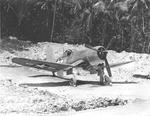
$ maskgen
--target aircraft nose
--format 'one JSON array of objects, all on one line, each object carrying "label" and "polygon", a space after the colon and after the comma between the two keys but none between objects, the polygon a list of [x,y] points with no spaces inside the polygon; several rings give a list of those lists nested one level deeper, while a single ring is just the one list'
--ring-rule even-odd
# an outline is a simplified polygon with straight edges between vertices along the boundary
[{"label": "aircraft nose", "polygon": [[100,59],[104,60],[105,58],[106,60],[107,52],[108,51],[98,51],[97,53]]}]

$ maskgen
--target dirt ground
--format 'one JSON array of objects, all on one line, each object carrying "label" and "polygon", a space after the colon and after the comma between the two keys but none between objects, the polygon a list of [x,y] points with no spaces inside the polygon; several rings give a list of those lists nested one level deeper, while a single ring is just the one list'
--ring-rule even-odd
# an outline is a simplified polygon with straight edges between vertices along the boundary
[{"label": "dirt ground", "polygon": [[[112,79],[113,83],[112,86],[102,86],[95,84],[100,78],[95,74],[91,75],[86,71],[80,70],[80,75],[77,76],[79,84],[77,87],[70,87],[67,79],[53,77],[51,72],[20,66],[11,62],[12,57],[20,57],[34,59],[38,60],[53,61],[61,55],[63,51],[69,48],[73,48],[78,50],[86,48],[84,46],[63,44],[51,43],[46,42],[35,44],[28,42],[24,42],[13,39],[11,40],[4,41],[1,43],[0,54],[0,115],[18,115],[24,116],[28,115],[35,116],[33,115],[39,116],[43,115],[56,116],[78,116],[82,115],[88,116],[92,115],[96,116],[101,115],[108,116],[112,115],[119,116],[150,116],[150,95],[149,91],[150,85],[150,79],[146,79],[144,75],[150,75],[150,55],[146,54],[133,53],[129,53],[124,51],[120,53],[110,50],[108,52],[108,60],[110,64],[120,62],[134,60],[132,63],[117,67],[111,69],[113,75]],[[70,76],[65,76],[65,78],[70,78]]]}]

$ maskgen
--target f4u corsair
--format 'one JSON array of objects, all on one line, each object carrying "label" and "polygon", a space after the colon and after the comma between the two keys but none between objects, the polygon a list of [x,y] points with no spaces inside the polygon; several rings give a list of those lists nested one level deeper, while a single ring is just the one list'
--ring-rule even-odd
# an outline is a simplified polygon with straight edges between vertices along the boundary
[{"label": "f4u corsair", "polygon": [[[59,75],[60,77],[60,73],[59,72],[65,71],[67,72],[66,75],[73,74],[73,71],[71,71],[75,68],[80,67],[84,70],[87,70],[91,72],[91,73],[96,72],[97,72],[100,77],[100,84],[104,84],[106,82],[111,82],[109,77],[113,76],[112,75],[110,67],[114,67],[126,64],[134,61],[131,61],[125,62],[113,64],[114,65],[109,65],[108,61],[107,60],[107,50],[102,46],[100,46],[97,50],[97,47],[92,47],[88,45],[85,45],[86,48],[83,50],[73,50],[69,49],[64,52],[56,61],[57,62],[49,62],[34,60],[23,58],[13,58],[12,61],[13,62],[21,65],[35,68],[45,70],[51,71],[55,77],[55,73],[56,71]],[[74,78],[71,79],[70,82],[71,85],[75,86],[77,85],[77,81],[74,75]],[[104,67],[105,67],[108,73],[108,76],[104,76]],[[61,76],[63,76],[62,74]]]}]

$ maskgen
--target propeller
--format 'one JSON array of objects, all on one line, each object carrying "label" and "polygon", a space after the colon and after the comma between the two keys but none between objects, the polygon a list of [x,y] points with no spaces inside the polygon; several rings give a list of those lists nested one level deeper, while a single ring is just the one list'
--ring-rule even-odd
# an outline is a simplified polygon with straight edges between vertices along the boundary
[{"label": "propeller", "polygon": [[95,51],[97,51],[97,54],[100,59],[105,61],[106,69],[108,73],[108,74],[111,78],[112,74],[111,71],[110,66],[107,59],[107,53],[108,53],[104,47],[102,46],[97,49],[96,49],[89,45],[85,44],[85,48],[86,47]]}]

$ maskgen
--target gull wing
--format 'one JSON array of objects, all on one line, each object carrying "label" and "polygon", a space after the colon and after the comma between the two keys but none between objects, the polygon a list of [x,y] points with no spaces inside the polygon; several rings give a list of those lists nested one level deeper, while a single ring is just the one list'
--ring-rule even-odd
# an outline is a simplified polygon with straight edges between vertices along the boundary
[{"label": "gull wing", "polygon": [[63,64],[51,62],[41,61],[37,60],[33,60],[24,58],[13,58],[12,61],[13,62],[20,65],[31,67],[39,69],[41,69],[55,72],[60,70],[64,70],[68,68],[73,68],[74,66],[67,64]]}]

